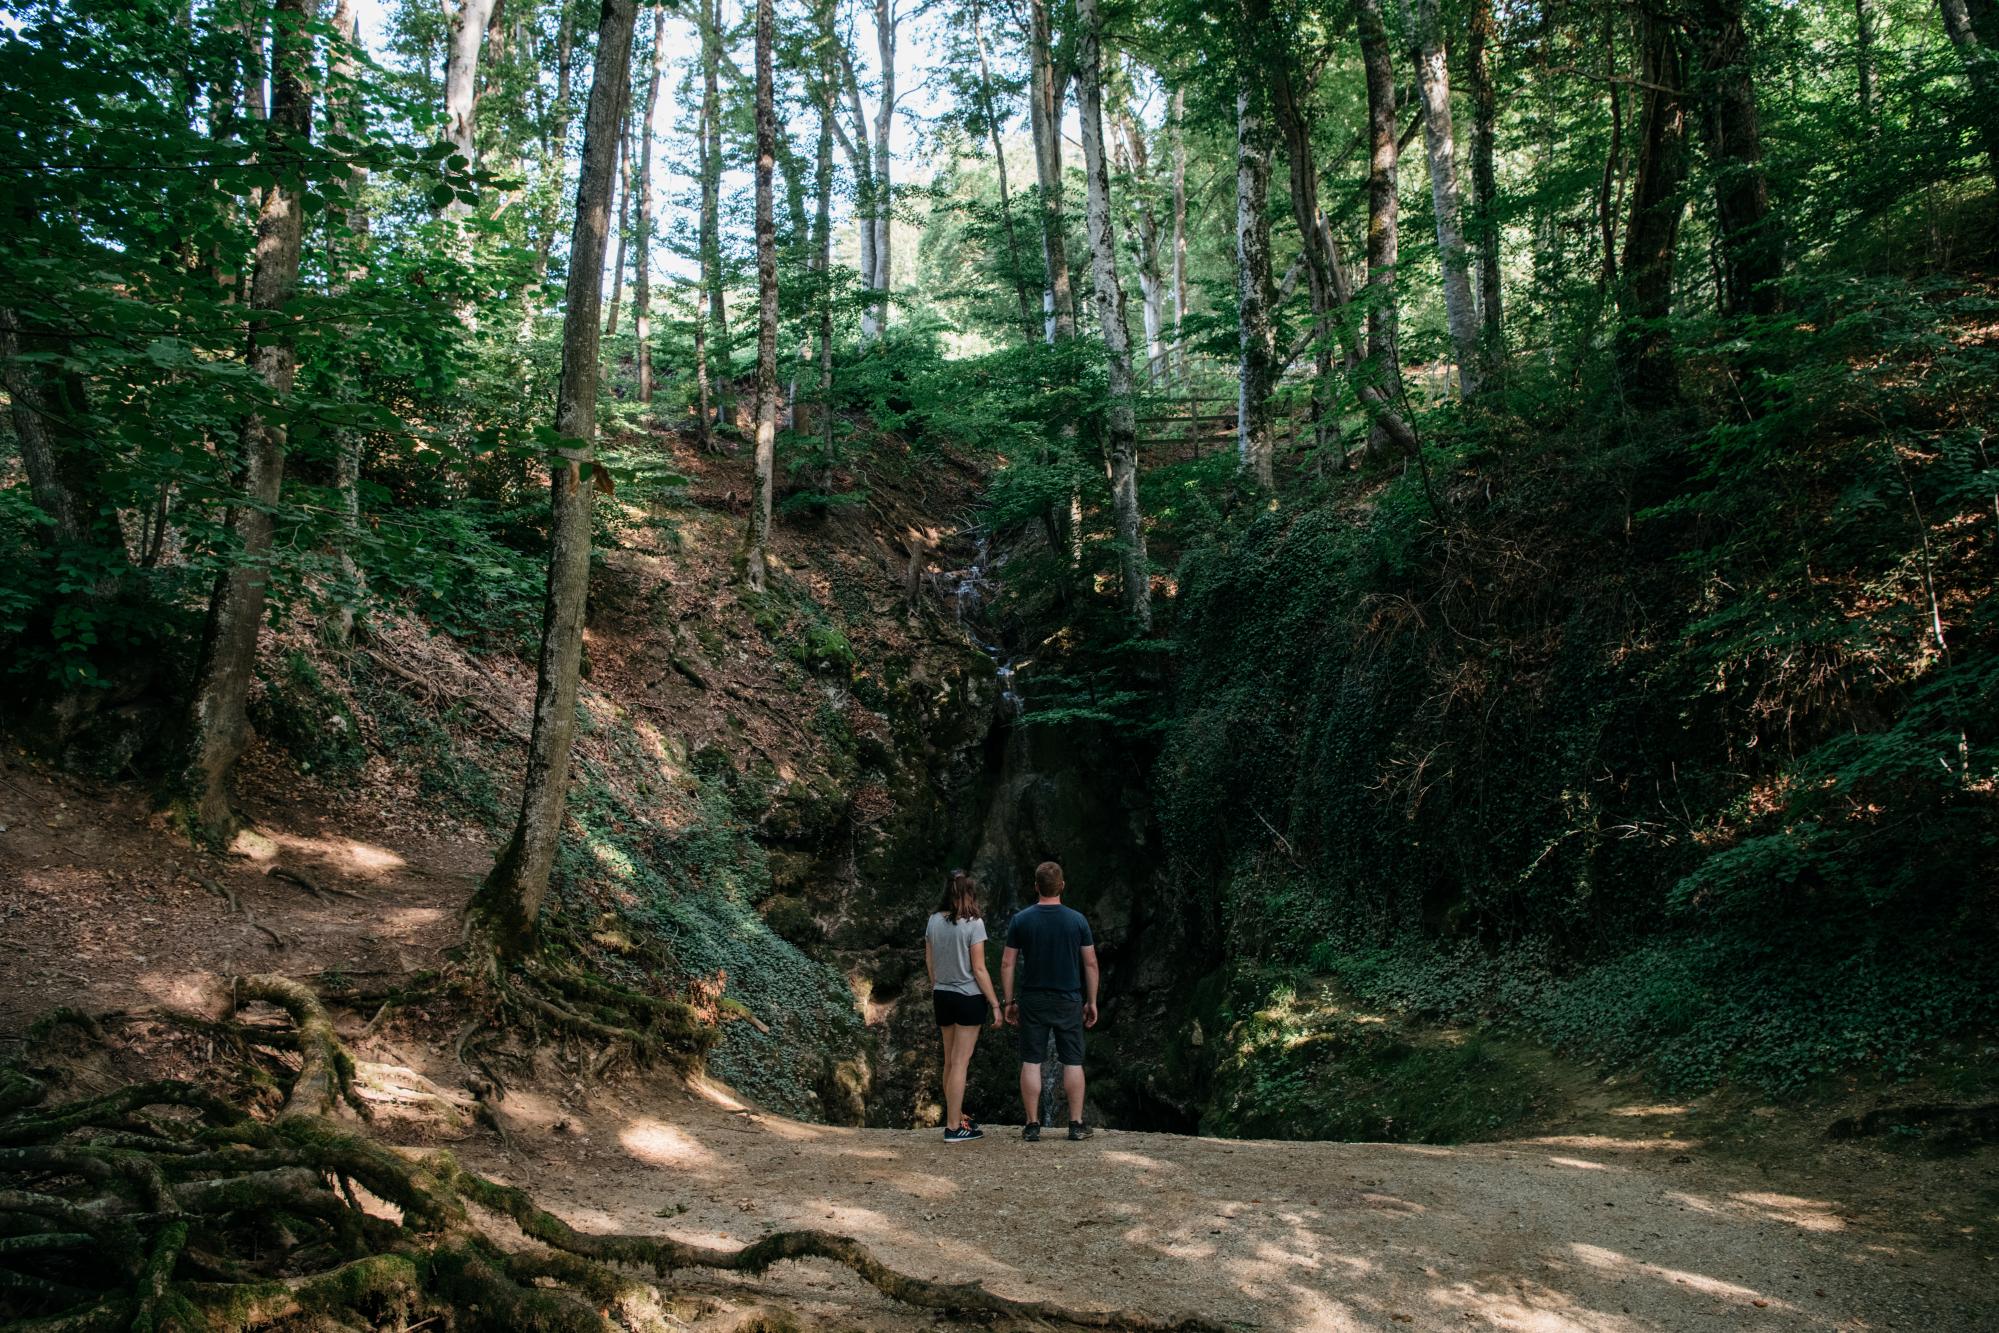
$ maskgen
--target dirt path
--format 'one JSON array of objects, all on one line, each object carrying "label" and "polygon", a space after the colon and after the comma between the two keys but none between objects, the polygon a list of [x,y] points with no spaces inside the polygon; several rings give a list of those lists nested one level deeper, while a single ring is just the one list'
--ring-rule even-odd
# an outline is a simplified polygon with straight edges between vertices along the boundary
[{"label": "dirt path", "polygon": [[[712,1086],[650,1098],[604,1096],[585,1114],[530,1096],[508,1098],[515,1152],[466,1143],[460,1156],[545,1194],[548,1204],[580,1228],[657,1231],[708,1244],[742,1244],[776,1228],[819,1227],[854,1234],[904,1270],[948,1280],[978,1279],[1006,1295],[1199,1314],[1292,1333],[1412,1327],[1587,1331],[1710,1329],[1981,1329],[1998,1317],[1985,1261],[1960,1249],[1937,1250],[1879,1218],[1863,1218],[1831,1188],[1806,1196],[1776,1193],[1667,1139],[1562,1138],[1460,1147],[1230,1141],[1109,1131],[1086,1143],[1024,1144],[1007,1128],[976,1144],[946,1147],[933,1132],[836,1129],[760,1115]],[[829,1267],[789,1265],[762,1285],[773,1303],[805,1306],[870,1329],[929,1327]]]},{"label": "dirt path", "polygon": [[[946,1148],[933,1131],[849,1130],[761,1115],[713,1085],[654,1087],[633,1083],[614,1088],[515,1088],[503,1105],[508,1144],[482,1133],[451,1145],[471,1165],[526,1186],[579,1228],[659,1232],[713,1244],[741,1244],[783,1227],[817,1227],[855,1235],[903,1270],[946,1280],[977,1279],[1008,1295],[1216,1317],[1271,1331],[1484,1328],[1586,1333],[1695,1329],[1975,1330],[1999,1327],[1990,1206],[1999,1196],[1999,1153],[1954,1162],[1798,1155],[1776,1176],[1633,1119],[1628,1132],[1447,1148],[1367,1144],[1242,1142],[1108,1131],[1089,1143],[1022,1144],[1008,1127],[975,1144]],[[364,823],[351,811],[303,800],[267,813],[264,858],[197,858],[157,826],[132,794],[79,787],[14,766],[0,778],[0,1030],[59,1003],[93,1008],[205,1007],[221,979],[236,971],[408,970],[435,965],[486,851],[440,831]],[[830,1329],[910,1330],[938,1328],[825,1264],[785,1264],[760,1283],[714,1283],[676,1313],[692,1329],[731,1329],[754,1300],[819,1315]],[[363,1044],[362,1055],[415,1066],[445,1085],[458,1077],[443,1041],[408,1032]],[[223,881],[286,945],[281,950],[197,878]],[[301,871],[325,897],[265,873],[274,865]]]}]

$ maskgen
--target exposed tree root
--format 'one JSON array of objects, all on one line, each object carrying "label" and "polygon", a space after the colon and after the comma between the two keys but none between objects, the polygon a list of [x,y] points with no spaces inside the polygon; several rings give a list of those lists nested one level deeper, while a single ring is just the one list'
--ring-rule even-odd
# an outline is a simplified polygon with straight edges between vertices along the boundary
[{"label": "exposed tree root", "polygon": [[[582,1233],[540,1207],[528,1192],[466,1171],[448,1154],[408,1157],[332,1120],[340,1105],[363,1109],[354,1063],[311,990],[280,976],[239,977],[236,996],[277,1006],[292,1020],[299,1065],[278,1115],[260,1120],[193,1085],[165,1079],[48,1107],[42,1081],[29,1069],[0,1066],[0,1325],[33,1333],[257,1329],[281,1323],[326,1328],[406,1326],[434,1319],[451,1328],[551,1333],[662,1332],[674,1326],[661,1304],[658,1285],[629,1275],[636,1267],[661,1278],[692,1269],[755,1276],[786,1260],[824,1259],[840,1265],[888,1297],[913,1307],[988,1324],[1183,1333],[1221,1328],[1207,1320],[1076,1309],[1000,1297],[980,1285],[944,1283],[898,1272],[853,1238],[817,1231],[780,1232],[737,1250],[703,1247],[659,1236]],[[511,1220],[535,1246],[519,1252],[501,1249],[483,1231],[467,1203]],[[759,1307],[745,1327],[799,1329],[788,1312]],[[654,1032],[685,1016],[661,1005],[646,1015]],[[629,997],[569,987],[580,1006]],[[563,1017],[610,1028],[564,1004],[542,1000]],[[531,993],[515,987],[508,998],[525,1004]]]}]

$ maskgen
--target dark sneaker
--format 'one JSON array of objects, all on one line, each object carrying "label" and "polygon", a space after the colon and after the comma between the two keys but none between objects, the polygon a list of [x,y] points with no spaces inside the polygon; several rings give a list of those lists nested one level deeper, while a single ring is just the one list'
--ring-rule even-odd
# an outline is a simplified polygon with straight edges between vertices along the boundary
[{"label": "dark sneaker", "polygon": [[1021,1135],[1023,1141],[1031,1143],[1039,1142],[1041,1134],[1041,1125],[1037,1122],[1030,1122],[1023,1127]]},{"label": "dark sneaker", "polygon": [[1084,1123],[1073,1121],[1069,1123],[1067,1136],[1070,1141],[1081,1141],[1090,1138],[1094,1131]]},{"label": "dark sneaker", "polygon": [[947,1144],[966,1142],[981,1139],[983,1135],[982,1131],[975,1127],[959,1127],[945,1130],[943,1136],[944,1140]]}]

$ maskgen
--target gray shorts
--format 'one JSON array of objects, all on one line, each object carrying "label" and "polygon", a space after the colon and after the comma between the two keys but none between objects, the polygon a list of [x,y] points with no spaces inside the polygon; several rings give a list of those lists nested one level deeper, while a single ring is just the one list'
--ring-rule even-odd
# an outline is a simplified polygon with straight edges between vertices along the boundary
[{"label": "gray shorts", "polygon": [[1019,997],[1020,1022],[1019,1031],[1020,1052],[1023,1063],[1038,1064],[1045,1061],[1049,1038],[1052,1033],[1060,1063],[1066,1066],[1081,1066],[1084,1060],[1083,1002],[1081,996],[1052,991],[1025,991]]}]

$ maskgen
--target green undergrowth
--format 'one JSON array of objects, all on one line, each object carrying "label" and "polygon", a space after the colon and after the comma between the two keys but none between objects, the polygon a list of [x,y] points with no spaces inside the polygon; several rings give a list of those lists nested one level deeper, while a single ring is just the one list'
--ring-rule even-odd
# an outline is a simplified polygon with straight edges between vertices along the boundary
[{"label": "green undergrowth", "polygon": [[[1427,420],[1435,505],[1418,476],[1340,478],[1278,506],[1219,517],[1192,539],[1180,572],[1175,685],[1153,788],[1170,874],[1208,959],[1304,983],[1328,973],[1365,1004],[1512,1033],[1687,1094],[1734,1083],[1761,1096],[1804,1099],[1841,1080],[1919,1080],[1946,1050],[1999,1028],[1999,607],[1992,599],[1999,475],[1975,421],[1992,413],[1999,354],[1982,331],[1995,303],[1983,293],[1883,280],[1804,293],[1798,317],[1754,331],[1759,353],[1721,401],[1689,395],[1675,410],[1635,416],[1587,381],[1574,389],[1522,376],[1477,414],[1441,409]],[[1310,1055],[1327,1037],[1258,1067],[1339,1081],[1337,1062]]]},{"label": "green undergrowth", "polygon": [[1523,1046],[1470,1029],[1421,1023],[1357,1003],[1339,988],[1320,980],[1250,975],[1237,981],[1241,1007],[1225,1006],[1216,1017],[1225,1027],[1215,1035],[1222,1052],[1216,1063],[1201,1132],[1232,1137],[1435,1143],[1476,1141],[1518,1134],[1563,1104],[1563,1094],[1545,1058]]}]

